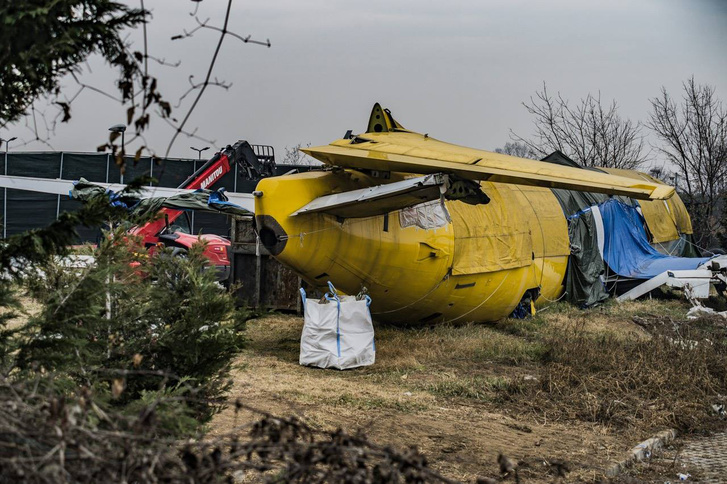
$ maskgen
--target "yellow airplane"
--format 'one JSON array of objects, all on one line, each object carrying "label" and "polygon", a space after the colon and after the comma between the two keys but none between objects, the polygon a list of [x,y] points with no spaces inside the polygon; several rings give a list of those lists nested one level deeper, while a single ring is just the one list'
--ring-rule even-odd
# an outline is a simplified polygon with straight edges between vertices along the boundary
[{"label": "yellow airplane", "polygon": [[[330,166],[328,170],[261,179],[254,193],[257,230],[263,245],[281,262],[296,271],[307,283],[323,289],[329,280],[346,293],[356,294],[365,286],[373,300],[371,311],[376,320],[429,324],[450,321],[493,321],[508,316],[528,293],[540,305],[561,297],[570,251],[566,216],[551,189],[558,188],[627,196],[641,200],[657,218],[676,214],[683,206],[673,188],[648,177],[626,171],[610,174],[531,160],[453,145],[404,129],[387,110],[375,104],[365,134],[347,136],[326,146],[310,148],[303,151]],[[662,237],[664,241],[678,237],[676,230]],[[669,233],[670,224],[661,228]]]}]

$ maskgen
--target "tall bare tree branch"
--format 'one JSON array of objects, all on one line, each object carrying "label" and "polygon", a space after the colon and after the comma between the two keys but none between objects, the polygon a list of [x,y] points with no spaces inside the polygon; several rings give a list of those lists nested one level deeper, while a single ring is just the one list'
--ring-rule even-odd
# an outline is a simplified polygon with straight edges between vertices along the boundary
[{"label": "tall bare tree branch", "polygon": [[630,169],[636,168],[648,160],[649,154],[644,142],[641,123],[621,118],[615,101],[605,107],[601,100],[600,93],[596,96],[589,94],[577,104],[573,105],[559,93],[554,98],[547,90],[547,86],[543,83],[543,89],[523,105],[532,116],[535,127],[535,135],[529,139],[511,132],[511,139],[528,147],[536,157],[543,157],[556,149],[584,166],[595,166]]},{"label": "tall bare tree branch", "polygon": [[[221,29],[207,25],[207,21],[201,22],[198,19],[198,27],[188,34],[185,30],[185,35],[173,37],[173,40],[186,37],[190,37],[195,31],[204,28],[211,29],[220,32],[220,36],[217,45],[210,63],[207,72],[204,82],[199,86],[199,90],[196,97],[184,117],[182,121],[176,128],[175,132],[170,141],[164,156],[168,157],[175,142],[179,134],[183,133],[187,122],[195,109],[207,88],[211,83],[210,79],[222,45],[226,37],[230,35],[240,39],[246,43],[250,42],[270,47],[270,41],[264,42],[252,41],[249,36],[245,38],[231,32],[228,29],[229,18],[232,5],[232,0],[228,0],[224,23]],[[215,81],[216,85],[225,85]]]},{"label": "tall bare tree branch", "polygon": [[683,94],[681,103],[677,103],[663,87],[658,97],[651,99],[652,110],[648,125],[661,141],[655,148],[667,161],[675,166],[679,184],[694,219],[695,235],[698,243],[711,246],[717,242],[717,236],[725,230],[719,216],[720,202],[725,186],[724,178],[727,174],[727,111],[712,86],[697,84],[693,76],[683,84]]}]

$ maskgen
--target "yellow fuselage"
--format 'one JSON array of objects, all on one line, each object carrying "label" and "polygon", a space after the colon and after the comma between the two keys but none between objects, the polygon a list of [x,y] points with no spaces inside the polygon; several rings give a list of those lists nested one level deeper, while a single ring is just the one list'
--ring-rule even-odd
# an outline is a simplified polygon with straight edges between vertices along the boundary
[{"label": "yellow fuselage", "polygon": [[[318,197],[378,185],[383,181],[355,171],[338,170],[305,173],[264,179],[258,184],[255,210],[257,227],[262,241],[277,259],[297,272],[310,284],[323,288],[330,279],[341,291],[354,295],[366,286],[372,299],[371,311],[375,319],[403,323],[437,323],[445,321],[495,321],[510,314],[528,290],[540,290],[539,302],[555,299],[561,295],[570,250],[565,216],[555,196],[546,188],[484,182],[480,185],[491,201],[483,205],[471,205],[458,201],[445,201],[446,215],[438,201],[421,206],[372,217],[339,219],[331,215],[318,213],[289,215]],[[392,174],[392,179],[401,179],[402,175]]]}]

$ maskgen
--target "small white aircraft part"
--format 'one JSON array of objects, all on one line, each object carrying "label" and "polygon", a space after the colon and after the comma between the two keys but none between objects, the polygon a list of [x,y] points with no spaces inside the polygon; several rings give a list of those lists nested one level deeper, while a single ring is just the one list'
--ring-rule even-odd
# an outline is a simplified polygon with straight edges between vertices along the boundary
[{"label": "small white aircraft part", "polygon": [[646,281],[618,297],[617,301],[622,302],[628,300],[634,300],[663,285],[676,288],[689,288],[692,297],[699,299],[705,299],[709,297],[710,286],[713,276],[711,269],[701,268],[694,270],[682,270],[666,271]]}]

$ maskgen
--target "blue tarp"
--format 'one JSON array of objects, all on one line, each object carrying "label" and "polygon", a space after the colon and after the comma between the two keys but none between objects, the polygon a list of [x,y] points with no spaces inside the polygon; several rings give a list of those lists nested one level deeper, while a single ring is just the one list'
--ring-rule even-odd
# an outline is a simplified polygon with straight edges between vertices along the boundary
[{"label": "blue tarp", "polygon": [[690,270],[695,269],[711,258],[690,258],[667,256],[657,251],[648,241],[642,217],[635,207],[629,206],[615,199],[611,199],[599,205],[604,227],[604,246],[603,257],[611,270],[621,276],[637,279],[649,279],[669,270]]}]

